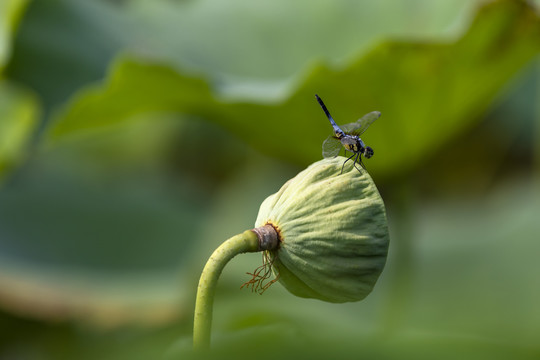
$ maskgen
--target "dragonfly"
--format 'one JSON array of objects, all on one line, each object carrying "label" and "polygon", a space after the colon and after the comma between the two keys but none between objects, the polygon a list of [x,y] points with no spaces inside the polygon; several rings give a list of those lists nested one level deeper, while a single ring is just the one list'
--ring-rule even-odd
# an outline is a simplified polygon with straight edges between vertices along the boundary
[{"label": "dragonfly", "polygon": [[343,147],[347,157],[347,151],[354,153],[343,163],[341,174],[346,163],[354,157],[353,165],[359,172],[360,170],[356,165],[357,162],[365,169],[362,159],[362,155],[367,159],[371,158],[374,154],[373,149],[365,144],[360,137],[374,121],[380,117],[381,113],[377,111],[370,112],[355,122],[340,126],[337,125],[330,114],[321,98],[315,94],[317,100],[328,118],[334,130],[334,134],[329,136],[323,143],[322,147],[323,158],[329,158],[336,157]]}]

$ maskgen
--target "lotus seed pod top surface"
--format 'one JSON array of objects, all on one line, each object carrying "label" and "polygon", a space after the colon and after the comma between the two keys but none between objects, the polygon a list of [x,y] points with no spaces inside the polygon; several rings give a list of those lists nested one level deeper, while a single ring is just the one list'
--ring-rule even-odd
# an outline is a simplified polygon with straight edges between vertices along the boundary
[{"label": "lotus seed pod top surface", "polygon": [[385,265],[388,250],[389,238],[384,203],[376,187],[368,173],[346,165],[342,175],[341,170],[345,158],[337,157],[316,162],[287,182],[277,193],[270,196],[262,203],[255,226],[262,226],[269,223],[278,229],[281,243],[279,249],[272,253],[274,260],[274,270],[279,276],[279,281],[294,295],[337,303],[361,300],[370,293]]}]

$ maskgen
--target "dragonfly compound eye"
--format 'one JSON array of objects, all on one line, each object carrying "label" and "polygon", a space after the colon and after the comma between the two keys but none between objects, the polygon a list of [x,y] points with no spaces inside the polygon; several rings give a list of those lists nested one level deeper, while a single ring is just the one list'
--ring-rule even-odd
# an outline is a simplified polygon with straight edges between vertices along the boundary
[{"label": "dragonfly compound eye", "polygon": [[374,155],[374,151],[373,150],[371,147],[367,146],[364,151],[364,157],[369,159],[370,158]]}]

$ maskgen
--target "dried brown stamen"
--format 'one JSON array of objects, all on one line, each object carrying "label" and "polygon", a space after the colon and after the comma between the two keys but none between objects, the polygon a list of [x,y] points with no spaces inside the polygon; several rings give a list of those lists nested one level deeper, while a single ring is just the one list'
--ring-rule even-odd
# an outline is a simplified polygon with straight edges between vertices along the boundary
[{"label": "dried brown stamen", "polygon": [[279,279],[279,273],[273,280],[269,280],[272,275],[272,267],[276,257],[276,255],[272,256],[270,251],[262,251],[262,260],[263,264],[255,269],[252,273],[246,273],[252,276],[252,278],[241,286],[241,288],[245,287],[249,288],[251,287],[252,292],[256,292],[262,294],[274,283]]}]

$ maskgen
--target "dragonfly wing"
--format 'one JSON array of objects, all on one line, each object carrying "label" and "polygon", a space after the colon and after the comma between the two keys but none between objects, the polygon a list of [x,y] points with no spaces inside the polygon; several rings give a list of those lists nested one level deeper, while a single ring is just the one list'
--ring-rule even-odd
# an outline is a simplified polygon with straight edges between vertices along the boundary
[{"label": "dragonfly wing", "polygon": [[376,120],[381,116],[381,113],[377,111],[373,111],[365,115],[361,118],[355,122],[351,123],[341,126],[342,130],[347,133],[354,133],[359,136],[366,131],[369,126]]},{"label": "dragonfly wing", "polygon": [[324,158],[331,158],[337,156],[342,146],[341,142],[333,136],[331,135],[323,142],[322,149],[323,149],[322,153]]}]

